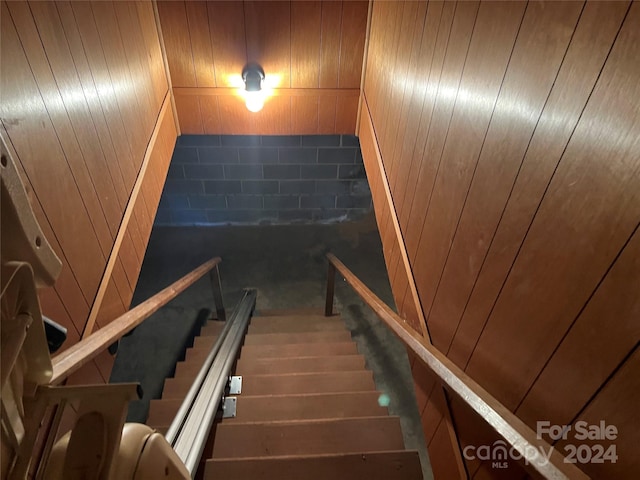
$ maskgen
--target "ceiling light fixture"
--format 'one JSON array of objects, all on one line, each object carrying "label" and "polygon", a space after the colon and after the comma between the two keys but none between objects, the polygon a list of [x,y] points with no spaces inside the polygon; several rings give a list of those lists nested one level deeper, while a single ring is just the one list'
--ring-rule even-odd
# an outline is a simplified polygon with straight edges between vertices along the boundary
[{"label": "ceiling light fixture", "polygon": [[251,64],[243,68],[242,77],[245,87],[244,96],[247,109],[252,112],[258,112],[264,107],[265,93],[262,87],[262,83],[265,78],[264,70],[259,65]]}]

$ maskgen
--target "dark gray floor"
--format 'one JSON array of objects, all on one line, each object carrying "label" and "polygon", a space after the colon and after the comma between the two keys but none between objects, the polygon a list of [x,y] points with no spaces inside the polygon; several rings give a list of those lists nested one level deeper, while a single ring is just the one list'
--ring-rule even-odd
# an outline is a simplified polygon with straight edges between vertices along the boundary
[{"label": "dark gray floor", "polygon": [[[252,287],[258,290],[257,309],[315,307],[323,307],[327,267],[325,253],[331,251],[383,300],[393,307],[393,300],[386,273],[379,236],[373,218],[364,221],[329,225],[221,227],[157,227],[153,230],[134,297],[134,305],[144,300],[210,258],[219,255],[223,260],[220,270],[226,307],[230,310],[240,298],[243,288]],[[164,379],[172,375],[176,362],[181,360],[203,320],[209,317],[213,302],[209,281],[207,276],[199,281],[122,340],[111,378],[111,382],[140,381],[144,391],[144,399],[131,404],[128,420],[143,422],[146,418],[150,399],[160,397]],[[419,450],[425,479],[432,478],[415,397],[412,379],[405,348],[371,312],[344,281],[337,281],[335,305],[345,321],[374,375],[377,389],[390,396],[389,413],[400,416],[406,447]]]}]

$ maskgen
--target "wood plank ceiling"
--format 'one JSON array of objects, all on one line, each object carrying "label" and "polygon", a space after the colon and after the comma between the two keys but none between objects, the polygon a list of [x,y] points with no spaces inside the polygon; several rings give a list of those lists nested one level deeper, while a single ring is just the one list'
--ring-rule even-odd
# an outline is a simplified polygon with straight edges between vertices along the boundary
[{"label": "wood plank ceiling", "polygon": [[[199,2],[159,1],[158,9],[181,131],[187,134],[312,134],[355,133],[368,9],[368,1],[233,1]],[[236,90],[242,86],[241,73],[247,63],[257,63],[262,66],[273,91],[261,112],[250,113]]]}]

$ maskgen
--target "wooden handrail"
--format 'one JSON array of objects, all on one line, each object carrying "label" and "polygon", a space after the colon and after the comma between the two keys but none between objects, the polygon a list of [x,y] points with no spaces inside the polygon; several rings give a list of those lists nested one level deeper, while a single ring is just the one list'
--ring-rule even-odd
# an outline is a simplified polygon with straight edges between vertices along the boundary
[{"label": "wooden handrail", "polygon": [[[222,260],[218,256],[206,262],[164,289],[110,323],[61,353],[52,359],[53,372],[50,384],[58,384],[79,368],[100,354],[103,350],[126,334],[198,280],[208,272],[217,267]],[[224,311],[221,303],[222,299],[221,293],[216,291],[220,286],[217,273],[212,278],[216,308],[219,313]]]},{"label": "wooden handrail", "polygon": [[337,270],[361,298],[376,314],[424,363],[445,384],[476,412],[526,460],[529,466],[547,479],[586,479],[590,478],[575,465],[567,462],[561,453],[545,441],[537,437],[534,431],[441,352],[416,333],[406,329],[401,325],[405,322],[379,298],[338,259],[332,254],[327,254],[330,266],[327,284],[326,315],[332,315],[333,306],[333,276]]}]

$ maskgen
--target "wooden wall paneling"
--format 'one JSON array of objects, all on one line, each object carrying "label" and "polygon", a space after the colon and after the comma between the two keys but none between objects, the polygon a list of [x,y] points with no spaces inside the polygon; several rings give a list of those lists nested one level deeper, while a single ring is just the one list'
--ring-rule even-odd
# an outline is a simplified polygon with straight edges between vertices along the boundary
[{"label": "wooden wall paneling", "polygon": [[166,50],[167,60],[171,74],[171,78],[173,87],[193,87],[197,86],[193,56],[188,54],[191,50],[191,42],[187,17],[185,2],[179,1],[158,1],[157,5],[162,27],[164,41]]},{"label": "wooden wall paneling", "polygon": [[[479,227],[489,229],[498,222],[516,175],[557,75],[582,8],[581,3],[559,4],[549,8],[537,4],[528,6],[519,31],[517,27],[522,17],[522,4],[513,4],[511,15],[502,20],[504,38],[483,38],[479,48],[484,51],[487,45],[493,46],[488,58],[496,58],[495,65],[488,62],[474,63],[469,70],[473,78],[497,78],[484,97],[490,99],[489,108],[479,109],[472,104],[461,108],[462,117],[455,116],[449,134],[452,141],[445,145],[439,172],[436,179],[416,258],[416,265],[422,265],[416,272],[429,272],[421,286],[421,292],[435,344],[443,351],[447,350],[457,325],[443,306],[432,312],[436,294],[442,291],[441,297],[455,297],[457,293],[446,292],[446,288],[457,288],[457,275],[464,276],[468,270],[479,268],[480,261],[471,252],[458,258],[451,245],[455,238],[466,245],[473,243],[470,249],[478,249],[479,238],[484,245],[487,234],[478,232]],[[473,126],[478,126],[477,135],[463,143],[456,140],[468,132],[468,138]],[[514,117],[514,106],[527,103],[527,113]],[[491,12],[478,27],[488,23],[488,33],[493,31],[492,20],[496,16]],[[443,278],[447,258],[454,267],[451,276]],[[460,86],[477,94],[474,86],[465,82],[466,76]],[[497,57],[495,44],[508,46]],[[468,58],[476,59],[473,50]],[[493,66],[496,70],[484,70]]]},{"label": "wooden wall paneling", "polygon": [[[102,44],[90,4],[79,2],[68,3],[76,26],[79,32],[91,73],[95,84],[99,100],[103,110],[105,120],[109,129],[111,141],[116,154],[117,163],[122,173],[126,194],[132,189],[135,178],[133,172],[133,162],[129,142],[119,142],[118,139],[128,139],[123,123],[123,119],[118,102],[118,96],[111,81],[112,77],[103,49]],[[68,17],[67,10],[62,3],[59,7],[63,20]],[[115,71],[112,78],[116,78]],[[68,31],[72,31],[70,25]]]},{"label": "wooden wall paneling", "polygon": [[144,139],[148,140],[153,131],[160,106],[156,106],[155,94],[153,90],[153,83],[148,60],[149,55],[146,51],[146,45],[141,30],[135,5],[131,2],[113,2],[123,42],[127,47],[125,51],[134,85],[142,82],[145,88],[138,87],[136,96],[144,122],[137,127]]},{"label": "wooden wall paneling", "polygon": [[[126,138],[128,139],[132,154],[127,159],[132,162],[134,175],[137,176],[147,144],[148,137],[145,133],[144,118],[142,109],[144,105],[138,97],[143,95],[136,88],[136,83],[132,78],[126,50],[124,46],[114,6],[108,2],[99,2],[90,4],[105,56],[112,82],[117,82],[117,88],[124,90],[116,95],[120,111],[124,120]],[[125,91],[134,98],[126,98]]]},{"label": "wooden wall paneling", "polygon": [[[149,146],[146,150],[141,169],[124,214],[123,220],[106,267],[104,276],[102,278],[96,299],[92,306],[84,333],[83,338],[91,334],[93,330],[116,263],[120,260],[131,286],[136,284],[141,265],[143,259],[136,259],[133,244],[127,241],[129,229],[136,210],[140,216],[153,216],[154,209],[148,210],[142,196],[143,182],[149,182],[152,186],[155,182],[159,189],[159,182],[154,179],[153,173],[147,174],[155,149],[167,143],[160,135],[169,135],[173,137],[169,140],[172,149],[175,140],[176,130],[171,118],[166,118],[168,114],[172,115],[170,99],[168,93],[164,101],[153,133],[149,141]],[[150,220],[143,245],[145,250],[151,226]],[[129,305],[131,297],[123,299],[124,305]],[[170,124],[172,127],[169,131],[166,126]],[[168,161],[165,168],[168,169]]]},{"label": "wooden wall paneling", "polygon": [[416,73],[418,69],[420,52],[425,25],[428,2],[419,2],[412,21],[412,33],[411,38],[407,33],[406,38],[411,43],[405,47],[405,52],[409,52],[407,57],[403,58],[407,66],[404,76],[404,82],[402,98],[395,139],[391,145],[391,159],[389,175],[389,185],[394,201],[394,206],[397,216],[398,210],[395,204],[396,198],[402,196],[396,194],[397,181],[401,168],[407,166],[409,158],[403,157],[404,138],[410,121],[416,122],[417,129],[417,122],[415,116],[416,110],[412,108],[414,92],[417,88],[417,84],[422,82],[424,77],[418,77]]},{"label": "wooden wall paneling", "polygon": [[128,279],[121,259],[119,258],[115,264],[111,276],[119,293],[122,304],[127,310],[130,302],[130,297],[136,285],[131,285]]},{"label": "wooden wall paneling", "polygon": [[466,307],[462,313],[452,312],[452,319],[458,323],[458,330],[449,349],[449,357],[461,366],[466,364],[511,266],[524,239],[546,189],[596,83],[626,11],[627,5],[620,3],[612,4],[588,3],[584,10],[552,91],[533,136],[498,227],[488,243],[490,245],[470,292],[466,277],[460,277],[457,287],[461,294],[467,292]]},{"label": "wooden wall paneling", "polygon": [[400,149],[396,150],[398,157],[397,173],[394,177],[390,186],[393,194],[394,202],[399,221],[402,217],[405,197],[407,192],[406,186],[410,181],[411,172],[417,171],[418,164],[414,153],[416,148],[426,92],[430,77],[436,40],[440,24],[443,6],[442,2],[429,2],[424,21],[421,36],[421,42],[418,48],[417,64],[409,75],[414,76],[416,80],[411,89],[411,93],[409,97],[409,109],[406,115],[406,123],[403,129],[402,142]]},{"label": "wooden wall paneling", "polygon": [[399,25],[399,38],[393,55],[394,59],[393,63],[394,67],[390,72],[391,80],[386,93],[389,105],[386,118],[382,124],[382,130],[378,136],[378,142],[384,163],[389,185],[393,185],[395,161],[394,152],[401,121],[403,121],[402,114],[406,115],[402,108],[406,91],[411,52],[413,45],[413,34],[419,25],[416,19],[418,15],[418,2],[403,2],[402,20]]},{"label": "wooden wall paneling", "polygon": [[218,1],[214,2],[207,2],[207,6],[211,41],[214,58],[216,86],[221,87],[239,87],[233,81],[241,78],[242,70],[247,61],[244,8],[243,2]]},{"label": "wooden wall paneling", "polygon": [[[637,187],[640,177],[640,147],[636,141],[640,122],[636,106],[626,99],[640,97],[640,86],[636,80],[640,56],[640,5],[633,3],[594,91],[575,130],[526,238],[470,360],[467,371],[507,406],[513,408],[523,397],[635,229],[640,217],[640,191]],[[615,125],[615,130],[602,127]],[[491,352],[489,365],[486,352]]]},{"label": "wooden wall paneling", "polygon": [[222,121],[220,115],[218,100],[218,96],[208,95],[199,96],[199,105],[203,123],[203,133],[208,134],[219,134],[222,130]]},{"label": "wooden wall paneling", "polygon": [[377,102],[370,106],[372,117],[380,121],[374,122],[374,126],[375,136],[381,149],[381,152],[384,156],[384,142],[382,139],[386,133],[384,128],[388,123],[388,110],[390,102],[390,97],[387,93],[392,91],[393,73],[396,63],[396,55],[397,47],[401,34],[401,30],[400,25],[405,2],[388,2],[391,9],[386,16],[386,25],[384,31],[384,39],[382,42],[383,47],[379,53],[383,56],[381,62],[384,67],[377,75],[381,78],[377,83],[378,91],[373,94]]},{"label": "wooden wall paneling", "polygon": [[324,97],[318,96],[295,96],[291,98],[291,130],[300,134],[309,134],[311,135],[319,133],[319,114],[320,104],[324,101]]},{"label": "wooden wall paneling", "polygon": [[100,328],[104,327],[123,314],[128,308],[123,303],[120,294],[117,289],[114,276],[113,275],[108,284],[106,292],[102,301],[98,315],[96,319],[96,325]]},{"label": "wooden wall paneling", "polygon": [[94,359],[84,365],[78,370],[69,376],[65,385],[67,386],[80,385],[93,385],[106,383],[105,380],[99,370]]},{"label": "wooden wall paneling", "polygon": [[[2,82],[3,100],[2,104],[4,125],[13,146],[20,154],[19,158],[30,182],[46,208],[45,213],[55,232],[57,240],[66,253],[66,257],[82,291],[85,301],[92,301],[102,270],[98,260],[104,258],[87,210],[64,152],[58,141],[58,136],[49,119],[66,116],[61,98],[53,92],[47,96],[49,108],[44,104],[12,22],[13,12],[7,12],[7,4],[2,4],[2,57],[7,64],[12,66],[11,75],[3,68]],[[36,50],[35,41],[39,42],[35,28],[26,4],[12,4],[16,11],[24,35],[36,35],[31,43]],[[68,148],[73,149],[73,138],[68,124],[58,126],[64,129],[59,136],[70,140]],[[45,159],[49,170],[46,178],[38,174],[39,167]],[[38,131],[41,142],[33,143],[28,131]],[[22,111],[24,105],[21,98],[30,98],[29,111]],[[40,57],[45,63],[38,66],[44,76],[49,65]],[[90,183],[83,165],[78,165],[86,181]],[[70,200],[78,209],[73,212],[66,207]],[[21,115],[18,122],[8,123],[7,119],[15,118],[16,114]],[[80,161],[81,157],[76,146],[74,151]],[[55,178],[57,182],[51,182],[50,178]],[[65,192],[64,196],[59,195],[61,191]],[[47,77],[50,81],[50,70]]]},{"label": "wooden wall paneling", "polygon": [[[130,236],[125,234],[119,247],[117,255],[117,259],[121,264],[125,273],[128,282],[132,287],[132,291],[136,284],[137,278],[136,265],[142,261],[137,258],[135,247]],[[126,303],[126,298],[123,298],[123,303]]]},{"label": "wooden wall paneling", "polygon": [[368,1],[355,1],[343,1],[342,10],[340,60],[338,83],[338,88],[360,88],[366,29],[368,13]]},{"label": "wooden wall paneling", "polygon": [[291,88],[291,30],[290,1],[244,1],[245,19],[245,28],[247,47],[247,59],[248,63],[254,62],[260,64],[264,70],[267,77],[278,78],[278,88]]},{"label": "wooden wall paneling", "polygon": [[266,135],[283,135],[291,131],[291,101],[292,97],[284,96],[276,96],[266,99],[264,109],[255,116],[250,114],[252,126],[251,134],[256,134],[262,133]]},{"label": "wooden wall paneling", "polygon": [[617,439],[577,440],[570,433],[566,442],[561,441],[557,446],[564,452],[567,443],[577,445],[586,445],[593,448],[594,445],[602,445],[605,451],[613,445],[617,456],[616,462],[605,461],[604,463],[590,462],[579,466],[592,478],[637,478],[640,474],[640,458],[637,454],[637,450],[640,443],[640,417],[638,413],[637,406],[640,402],[640,349],[636,347],[634,351],[620,367],[615,374],[598,393],[574,421],[572,425],[572,431],[575,435],[577,422],[584,422],[588,425],[599,425],[603,420],[606,425],[615,426],[617,430]]},{"label": "wooden wall paneling", "polygon": [[[404,229],[409,258],[414,261],[414,273],[424,308],[425,301],[422,283],[432,273],[425,271],[424,266],[415,261],[421,236],[420,230],[428,209],[440,166],[442,152],[453,117],[461,81],[472,37],[479,6],[477,2],[463,2],[457,4],[443,63],[433,104],[429,104],[430,119],[424,146],[421,151],[421,159],[418,170],[415,191],[411,205],[411,214],[407,217],[408,223]],[[465,105],[468,110],[472,110],[469,105]],[[469,55],[469,61],[474,60]]]},{"label": "wooden wall paneling", "polygon": [[185,3],[191,47],[195,71],[196,86],[201,87],[215,87],[216,83],[214,63],[214,58],[211,43],[207,6],[207,2],[197,2],[187,1]]},{"label": "wooden wall paneling", "polygon": [[[416,403],[418,411],[421,417],[433,389],[438,382],[435,376],[428,367],[425,366],[419,358],[415,357],[411,368],[416,398]],[[411,350],[407,349],[408,355]]]},{"label": "wooden wall paneling", "polygon": [[38,295],[42,312],[46,316],[67,328],[67,337],[61,348],[62,351],[78,342],[80,338],[80,334],[64,305],[57,291],[52,286],[38,290]]},{"label": "wooden wall paneling", "polygon": [[[397,261],[403,264],[399,275],[401,281],[396,287],[392,282],[392,289],[398,309],[404,306],[404,282],[411,291],[411,300],[415,302],[413,279],[411,275],[411,270],[406,268],[405,261],[406,252],[402,250],[396,225],[397,220],[392,211],[388,194],[381,162],[379,159],[371,121],[365,100],[361,107],[361,116],[363,120],[360,125],[360,141],[365,168],[371,188],[375,211],[381,239],[383,239],[383,253],[385,257],[389,276],[397,267],[391,263],[391,255],[394,249],[400,252]],[[404,312],[410,311],[412,315],[407,315],[406,321],[412,329],[424,336],[426,332],[423,317],[416,304],[412,309],[403,308]]]},{"label": "wooden wall paneling", "polygon": [[455,426],[460,447],[463,452],[465,447],[469,447],[467,455],[463,457],[470,478],[516,479],[522,479],[529,478],[523,466],[518,461],[508,457],[500,468],[495,467],[494,463],[500,459],[481,460],[476,457],[483,452],[478,452],[476,448],[487,445],[491,447],[506,443],[484,420],[463,401],[455,395],[448,395],[450,413]]},{"label": "wooden wall paneling", "polygon": [[[174,94],[180,127],[183,134],[204,134],[203,123],[198,96],[194,95],[188,95]],[[238,101],[234,96],[233,100]],[[225,116],[225,123],[227,120]]]},{"label": "wooden wall paneling", "polygon": [[[640,299],[637,294],[640,290],[640,232],[636,229],[635,233],[572,326],[516,411],[519,417],[530,425],[535,426],[537,419],[544,418],[555,424],[568,424],[606,381],[629,352],[633,351],[640,339]],[[548,392],[552,392],[563,402],[547,402]]]},{"label": "wooden wall paneling", "polygon": [[[412,239],[408,237],[409,220],[418,183],[424,167],[423,156],[428,138],[436,104],[437,92],[439,91],[447,48],[457,4],[453,2],[444,2],[440,11],[438,28],[431,31],[436,33],[432,40],[432,36],[428,35],[426,40],[431,40],[433,52],[427,51],[430,55],[430,66],[426,83],[426,91],[423,99],[417,138],[413,150],[411,163],[413,174],[409,175],[407,184],[405,188],[404,199],[401,203],[402,209],[398,210],[400,226],[404,234],[408,252],[414,251],[410,248],[412,240],[415,244],[420,240],[415,233]],[[430,192],[420,191],[420,195],[428,195]],[[409,258],[414,259],[411,253]]]},{"label": "wooden wall paneling", "polygon": [[291,6],[291,87],[298,88],[318,88],[320,79],[320,65],[322,6],[320,1],[310,1],[300,2],[292,1]]},{"label": "wooden wall paneling", "polygon": [[[455,433],[452,437],[452,427],[450,419],[444,415],[437,427],[428,445],[430,454],[429,456],[434,478],[441,479],[466,479],[467,475],[462,460],[459,446],[455,437]],[[436,395],[444,397],[441,387],[434,390],[432,397]]]},{"label": "wooden wall paneling", "polygon": [[384,71],[382,67],[383,53],[382,47],[385,36],[388,32],[387,25],[388,10],[394,5],[390,2],[374,2],[372,6],[370,32],[367,56],[367,60],[365,68],[364,83],[362,87],[364,97],[369,104],[369,108],[372,113],[377,111],[378,89],[378,84]]},{"label": "wooden wall paneling", "polygon": [[335,129],[334,133],[345,134],[355,134],[355,128],[357,116],[357,111],[359,98],[357,94],[353,96],[337,96],[336,110]]},{"label": "wooden wall paneling", "polygon": [[118,229],[121,212],[118,204],[113,180],[100,144],[100,140],[96,131],[91,114],[67,41],[55,4],[48,2],[35,2],[29,6],[43,47],[70,121],[74,137],[77,142],[85,165],[90,177],[92,196],[96,196],[100,206],[101,214],[92,213],[92,221],[95,225],[102,225],[102,219],[106,220],[110,234],[105,236],[105,231],[98,226],[96,231],[105,255],[108,255],[109,247]]},{"label": "wooden wall paneling", "polygon": [[[318,105],[318,134],[330,134],[336,132],[336,126],[337,97],[333,96],[322,96]],[[329,3],[334,3],[332,2],[323,2],[323,6]]]},{"label": "wooden wall paneling", "polygon": [[115,362],[115,356],[111,355],[108,351],[109,350],[105,350],[97,356],[94,360],[96,366],[100,374],[103,379],[105,384],[109,383],[111,373],[113,366]]},{"label": "wooden wall paneling", "polygon": [[[123,93],[115,90],[112,79],[121,77],[121,66],[115,65],[117,61],[110,52],[104,55],[104,51],[111,52],[105,39],[106,50],[103,46],[103,40],[100,35],[91,6],[88,2],[75,2],[71,5],[78,29],[80,34],[95,83],[100,86],[97,90],[116,156],[114,159],[120,169],[127,194],[127,201],[134,184],[138,171],[137,163],[134,159],[134,141],[131,134],[132,129],[125,126],[130,124],[131,118],[127,103],[121,99]],[[137,220],[129,233],[135,243],[138,256],[142,250],[142,238],[139,232]]]},{"label": "wooden wall paneling", "polygon": [[56,6],[59,14],[73,59],[92,118],[93,122],[106,164],[109,169],[116,195],[117,205],[122,212],[128,198],[128,194],[108,126],[105,117],[105,113],[100,100],[100,94],[96,88],[96,83],[86,55],[82,41],[71,6],[68,2],[57,2]]},{"label": "wooden wall paneling", "polygon": [[340,52],[341,40],[342,2],[338,1],[327,2],[323,1],[321,7],[320,57],[319,88],[337,88],[340,65],[340,58],[337,52]]},{"label": "wooden wall paneling", "polygon": [[164,62],[159,40],[159,35],[156,23],[152,2],[135,2],[136,7],[141,29],[146,47],[147,56],[155,95],[155,112],[159,111],[166,93],[169,87],[164,67]]}]

